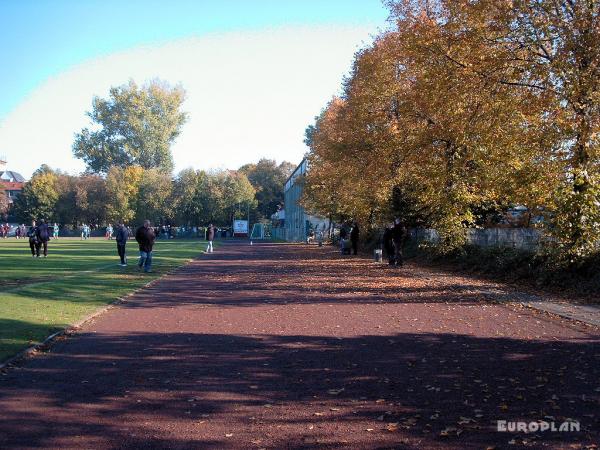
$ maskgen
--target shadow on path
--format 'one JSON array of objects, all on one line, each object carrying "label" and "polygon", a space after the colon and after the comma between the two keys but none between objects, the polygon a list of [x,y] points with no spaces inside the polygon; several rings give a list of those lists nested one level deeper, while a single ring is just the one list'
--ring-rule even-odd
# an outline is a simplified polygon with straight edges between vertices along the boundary
[{"label": "shadow on path", "polygon": [[[441,332],[402,332],[388,324],[370,334],[359,331],[361,324],[348,320],[345,335],[291,332],[283,329],[285,320],[266,316],[262,307],[270,301],[290,320],[311,322],[303,310],[292,310],[297,301],[302,308],[319,298],[340,308],[350,302],[364,302],[363,314],[382,318],[389,312],[346,286],[329,286],[317,268],[331,268],[337,275],[362,262],[343,261],[340,265],[324,253],[310,260],[290,261],[292,255],[281,252],[287,260],[280,267],[291,276],[315,278],[323,289],[307,300],[299,286],[309,289],[301,280],[286,288],[274,274],[274,265],[267,255],[280,249],[259,246],[248,253],[229,247],[220,255],[195,262],[132,299],[131,305],[113,310],[75,337],[57,342],[50,352],[0,376],[0,448],[271,448],[303,449],[314,448],[451,449],[513,448],[508,441],[529,448],[580,448],[599,441],[600,336],[572,331],[560,339],[522,339]],[[581,432],[517,434],[496,432],[496,420],[553,420],[559,423],[570,418],[581,422]],[[234,321],[262,321],[266,332],[251,333]],[[186,315],[197,331],[187,331],[177,314]],[[440,309],[430,313],[440,321],[454,321],[455,317],[444,318]],[[194,283],[214,292],[208,301]],[[239,277],[240,283],[224,282],[218,275]],[[397,301],[417,294],[407,289]],[[533,326],[524,318],[514,328]],[[244,278],[257,276],[263,287]],[[196,304],[209,304],[202,310],[189,309]],[[236,258],[241,261],[237,270],[230,269]],[[260,291],[256,297],[246,291]]]}]

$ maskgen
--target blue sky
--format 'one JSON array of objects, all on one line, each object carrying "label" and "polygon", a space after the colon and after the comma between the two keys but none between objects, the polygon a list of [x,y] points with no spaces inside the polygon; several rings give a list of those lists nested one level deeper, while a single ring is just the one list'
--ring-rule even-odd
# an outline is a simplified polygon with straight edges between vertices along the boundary
[{"label": "blue sky", "polygon": [[[220,47],[235,58],[235,52],[247,35],[256,44],[250,50],[268,56],[270,48],[290,36],[291,50],[301,52],[296,58],[306,58],[307,64],[327,61],[311,53],[329,52],[333,61],[344,52],[345,64],[339,59],[333,67],[320,67],[313,70],[338,71],[330,76],[338,78],[338,85],[351,62],[351,53],[368,41],[368,37],[386,26],[387,11],[380,0],[308,0],[296,1],[268,0],[172,1],[106,0],[102,1],[82,0],[0,0],[0,60],[3,68],[0,72],[0,154],[14,154],[15,140],[5,136],[15,135],[20,122],[13,117],[25,108],[36,108],[35,113],[57,114],[49,106],[50,88],[58,95],[60,79],[81,87],[80,91],[73,91],[72,95],[85,98],[85,104],[89,106],[93,95],[102,95],[107,89],[99,80],[96,87],[83,85],[83,77],[114,70],[112,56],[121,55],[122,70],[112,77],[107,76],[102,79],[118,85],[127,82],[128,78],[157,77],[184,84],[191,77],[182,72],[162,77],[161,69],[140,71],[136,64],[144,64],[144,58],[158,58],[157,51],[174,53],[188,59],[193,55],[202,55],[207,46]],[[307,81],[306,89],[320,89],[325,79],[318,77]],[[67,155],[70,151],[64,138],[53,151]],[[268,61],[264,58],[260,65],[266,73],[271,73]],[[73,122],[69,140],[81,126]],[[80,165],[69,163],[65,169],[80,170]],[[35,148],[25,149],[21,147],[19,151],[38,152]],[[282,54],[282,48],[273,50],[273,55]],[[205,49],[191,52],[191,46]],[[197,68],[185,67],[197,74]],[[257,71],[253,74],[259,79],[263,78]],[[328,41],[320,45],[319,39]],[[325,97],[320,107],[327,103]],[[65,157],[56,162],[67,161]]]}]

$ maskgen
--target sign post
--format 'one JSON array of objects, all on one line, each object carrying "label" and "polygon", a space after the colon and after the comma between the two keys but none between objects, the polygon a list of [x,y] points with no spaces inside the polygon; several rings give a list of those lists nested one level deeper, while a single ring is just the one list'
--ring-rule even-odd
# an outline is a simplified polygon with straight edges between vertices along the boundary
[{"label": "sign post", "polygon": [[233,236],[236,237],[249,237],[248,222],[247,220],[234,220],[233,223]]}]

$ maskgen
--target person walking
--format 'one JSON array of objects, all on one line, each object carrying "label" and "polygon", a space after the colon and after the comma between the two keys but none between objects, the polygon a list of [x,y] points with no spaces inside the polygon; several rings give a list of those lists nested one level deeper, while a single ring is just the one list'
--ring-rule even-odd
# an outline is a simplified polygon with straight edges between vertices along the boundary
[{"label": "person walking", "polygon": [[215,229],[213,225],[214,224],[209,224],[209,226],[207,229],[206,234],[206,238],[208,242],[206,253],[213,253],[213,243],[215,236]]},{"label": "person walking", "polygon": [[129,238],[129,232],[128,228],[124,225],[123,220],[120,220],[115,232],[115,238],[117,245],[118,254],[120,259],[120,265],[123,267],[127,266],[126,249],[126,245]]},{"label": "person walking", "polygon": [[59,225],[55,222],[53,226],[53,239],[58,239],[59,235]]},{"label": "person walking", "polygon": [[146,273],[151,272],[152,254],[153,247],[156,237],[154,230],[150,225],[150,221],[145,219],[143,226],[139,227],[136,232],[135,237],[139,245],[140,255],[140,259],[138,265],[140,269],[143,268]]},{"label": "person walking", "polygon": [[350,239],[352,247],[353,255],[357,255],[358,244],[360,232],[358,225],[359,224],[355,221],[353,225],[352,229],[350,233]]},{"label": "person walking", "polygon": [[48,225],[44,219],[42,219],[40,224],[37,228],[37,234],[39,243],[38,246],[38,257],[39,255],[39,250],[43,245],[43,255],[45,259],[47,257],[48,247],[48,242],[50,239],[50,231]]},{"label": "person walking", "polygon": [[393,222],[392,224],[388,224],[385,228],[383,235],[383,246],[387,256],[389,265],[395,265],[395,253],[393,239]]},{"label": "person walking", "polygon": [[396,218],[392,232],[392,236],[394,248],[394,261],[395,265],[399,266],[403,266],[403,246],[408,233],[406,226],[402,222],[400,218]]},{"label": "person walking", "polygon": [[38,240],[38,228],[35,220],[33,220],[31,226],[27,232],[27,236],[29,239],[29,244],[31,252],[33,258],[38,257],[39,259],[40,248],[40,244]]}]

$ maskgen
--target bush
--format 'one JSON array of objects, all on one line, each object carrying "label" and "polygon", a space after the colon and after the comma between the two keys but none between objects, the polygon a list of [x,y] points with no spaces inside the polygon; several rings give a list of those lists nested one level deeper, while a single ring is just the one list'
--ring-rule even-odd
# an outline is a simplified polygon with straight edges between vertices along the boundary
[{"label": "bush", "polygon": [[407,244],[406,252],[407,256],[417,257],[433,263],[450,263],[458,269],[506,281],[519,281],[528,282],[539,287],[549,287],[555,290],[572,292],[582,295],[589,295],[600,294],[600,252],[596,252],[576,263],[559,262],[549,254],[543,254],[505,247],[492,247],[486,248],[469,245],[464,246],[444,256],[430,249],[419,246],[414,240],[410,240]]}]

